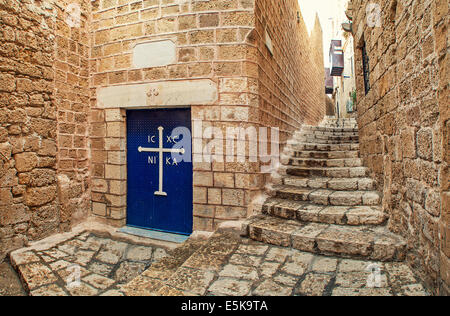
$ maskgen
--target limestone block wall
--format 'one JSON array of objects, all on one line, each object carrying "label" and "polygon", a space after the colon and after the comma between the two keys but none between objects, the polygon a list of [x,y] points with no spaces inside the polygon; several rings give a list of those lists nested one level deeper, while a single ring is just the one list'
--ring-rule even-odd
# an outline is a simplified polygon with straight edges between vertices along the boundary
[{"label": "limestone block wall", "polygon": [[[296,0],[272,1],[235,0],[97,0],[92,2],[92,11],[90,76],[91,100],[90,130],[92,154],[92,214],[118,226],[126,223],[126,108],[150,108],[155,107],[190,106],[193,121],[201,121],[202,127],[193,131],[194,179],[194,230],[212,230],[223,221],[246,218],[252,210],[251,203],[261,192],[266,181],[259,162],[250,162],[251,153],[247,150],[244,157],[246,162],[206,161],[202,158],[203,150],[213,136],[222,141],[222,145],[212,149],[212,153],[226,152],[227,128],[232,127],[244,128],[266,126],[272,126],[281,128],[281,145],[304,121],[315,123],[321,120],[325,111],[323,88],[323,65],[316,66],[312,52],[318,45],[311,45],[303,21],[298,27]],[[276,53],[270,59],[266,52],[263,25],[271,30]],[[152,50],[165,58],[152,58],[148,56]],[[168,89],[177,95],[168,100],[165,96]],[[202,93],[185,87],[201,87]],[[275,14],[268,24],[268,14]]]},{"label": "limestone block wall", "polygon": [[[113,89],[115,94],[122,84],[138,89],[141,98],[135,105],[153,107],[190,106],[193,120],[202,120],[200,134],[194,132],[194,230],[211,230],[223,220],[245,218],[247,214],[249,179],[245,173],[258,167],[245,164],[239,167],[234,163],[206,162],[195,158],[200,155],[208,139],[202,139],[203,132],[208,126],[225,130],[227,126],[237,126],[248,121],[253,114],[250,106],[256,102],[257,81],[246,76],[253,66],[251,48],[246,39],[254,26],[253,1],[154,1],[120,1],[94,1],[92,18],[91,99],[91,142],[92,146],[93,206],[92,212],[97,216],[107,218],[110,223],[122,225],[126,222],[126,193],[125,116],[127,104],[120,106],[107,106],[102,95],[108,95],[103,88]],[[139,45],[150,45],[159,56],[164,55],[168,58],[152,64],[139,61],[153,59],[141,55]],[[163,94],[171,86],[180,96],[167,102]],[[150,91],[156,91],[151,95],[146,95]],[[259,181],[256,174],[253,181]]]},{"label": "limestone block wall", "polygon": [[70,225],[83,220],[89,215],[91,206],[90,173],[89,120],[90,105],[89,100],[89,68],[90,42],[89,34],[90,0],[58,0],[54,5],[57,15],[55,26],[55,38],[53,64],[54,76],[54,90],[53,94],[55,106],[57,110],[57,146],[58,150],[57,159],[58,195],[60,206],[60,220],[64,230],[70,229]]},{"label": "limestone block wall", "polygon": [[[255,155],[249,148],[248,134],[239,136],[248,148],[232,161],[206,161],[203,152],[213,136],[223,144],[212,148],[212,154],[227,151],[227,128],[247,128],[276,127],[280,129],[280,140],[273,142],[280,150],[290,134],[304,122],[313,124],[321,120],[324,110],[320,25],[309,39],[295,0],[272,1],[234,0],[77,0],[37,1],[0,0],[1,38],[0,59],[0,254],[51,234],[69,229],[71,225],[92,215],[119,226],[126,223],[126,110],[130,108],[163,108],[177,106],[190,107],[193,122],[201,121],[201,128],[193,127],[194,181],[194,230],[212,230],[223,221],[246,218],[252,211],[252,203],[263,191],[267,175],[262,171],[260,161],[252,162]],[[273,55],[268,53],[266,31],[272,43]]]},{"label": "limestone block wall", "polygon": [[[293,0],[280,1],[256,0],[255,12],[256,16],[255,35],[258,51],[259,115],[258,121],[264,126],[278,126],[280,130],[280,141],[282,145],[289,139],[294,131],[299,129],[303,123],[317,125],[325,116],[325,106],[324,79],[325,75],[323,61],[323,41],[322,31],[318,18],[310,37],[302,16],[297,1]],[[266,46],[265,34],[266,30],[271,38],[274,49],[271,53]]]},{"label": "limestone block wall", "polygon": [[74,222],[87,216],[89,208],[88,153],[87,141],[88,77],[87,63],[89,52],[89,45],[87,33],[88,1],[78,2],[82,13],[79,27],[73,29],[67,25],[66,4],[61,2],[2,0],[0,6],[0,194],[0,258],[9,250],[21,247],[29,241],[36,240],[69,228]]},{"label": "limestone block wall", "polygon": [[[449,185],[448,171],[449,157],[449,109],[448,88],[449,80],[448,43],[449,1],[385,0],[370,2],[379,5],[380,18],[373,16],[378,10],[366,12],[370,1],[353,0],[354,13],[355,62],[357,77],[358,121],[360,129],[361,155],[378,181],[379,190],[384,193],[383,207],[390,215],[389,228],[407,238],[411,251],[408,260],[415,270],[420,272],[431,288],[442,294],[447,293],[450,282]],[[369,77],[370,89],[366,95],[363,73],[362,49],[365,44],[369,61]]]}]

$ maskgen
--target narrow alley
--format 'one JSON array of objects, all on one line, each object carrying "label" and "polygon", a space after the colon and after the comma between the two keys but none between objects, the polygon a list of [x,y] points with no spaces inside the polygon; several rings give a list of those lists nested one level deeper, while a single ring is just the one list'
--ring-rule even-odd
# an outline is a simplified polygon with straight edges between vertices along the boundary
[{"label": "narrow alley", "polygon": [[[276,296],[333,296],[448,296],[450,292],[450,117],[448,56],[449,46],[449,1],[441,0],[0,0],[0,296],[151,296],[190,297],[198,305],[211,297],[263,297],[270,306]],[[170,309],[189,308],[176,301]]]}]

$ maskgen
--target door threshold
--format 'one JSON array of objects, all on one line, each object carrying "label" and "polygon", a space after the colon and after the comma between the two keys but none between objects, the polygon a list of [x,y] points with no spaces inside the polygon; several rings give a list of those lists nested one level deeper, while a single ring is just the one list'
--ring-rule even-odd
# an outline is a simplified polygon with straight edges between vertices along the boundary
[{"label": "door threshold", "polygon": [[133,227],[129,226],[122,227],[118,231],[122,233],[128,234],[140,237],[152,239],[164,241],[176,243],[182,243],[186,241],[190,236],[180,235],[172,233],[163,232]]}]

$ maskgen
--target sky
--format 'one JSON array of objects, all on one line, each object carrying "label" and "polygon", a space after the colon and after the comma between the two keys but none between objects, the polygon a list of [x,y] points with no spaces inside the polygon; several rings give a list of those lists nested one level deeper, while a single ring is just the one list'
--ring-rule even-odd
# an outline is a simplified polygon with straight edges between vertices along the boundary
[{"label": "sky", "polygon": [[329,47],[330,42],[332,38],[333,29],[332,24],[330,18],[334,17],[339,16],[343,17],[344,11],[339,9],[339,5],[345,8],[348,0],[298,0],[302,14],[304,20],[310,33],[313,28],[315,20],[316,13],[318,13],[324,36],[324,56],[325,66],[327,67],[328,63]]}]

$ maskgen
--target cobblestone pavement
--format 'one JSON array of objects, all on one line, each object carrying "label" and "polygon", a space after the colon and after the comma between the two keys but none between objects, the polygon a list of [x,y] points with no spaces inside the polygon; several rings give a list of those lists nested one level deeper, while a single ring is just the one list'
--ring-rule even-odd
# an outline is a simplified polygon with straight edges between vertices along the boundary
[{"label": "cobblestone pavement", "polygon": [[[375,261],[347,259],[313,254],[290,248],[269,245],[241,237],[236,231],[220,230],[207,240],[191,240],[172,250],[167,250],[154,246],[143,246],[96,236],[90,233],[84,233],[45,250],[30,250],[11,254],[11,262],[18,272],[26,289],[34,296],[46,295],[51,296],[94,296],[98,295],[111,296],[128,296],[145,295],[172,296],[188,295],[193,296],[393,296],[421,296],[428,295],[424,288],[406,264],[397,262],[384,263]],[[73,283],[76,272],[74,265],[80,267],[80,283]]]},{"label": "cobblestone pavement", "polygon": [[17,274],[7,260],[2,262],[0,262],[0,296],[25,296],[26,294],[18,277]]},{"label": "cobblestone pavement", "polygon": [[[107,238],[102,238],[89,233],[84,233],[76,237],[61,243],[49,249],[41,251],[30,250],[25,252],[12,254],[11,259],[13,265],[19,273],[25,288],[29,291],[30,295],[37,296],[45,295],[54,296],[83,296],[106,295],[122,295],[119,291],[120,285],[128,282],[151,266],[153,262],[158,260],[166,255],[166,250],[161,248],[132,244]],[[76,278],[77,274],[81,276],[78,284]]]},{"label": "cobblestone pavement", "polygon": [[402,263],[387,263],[326,257],[303,252],[297,250],[259,244],[252,242],[243,242],[229,260],[217,274],[217,278],[207,289],[206,295],[226,295],[287,296],[291,295],[310,296],[360,296],[427,295],[423,287],[416,279],[409,267]]},{"label": "cobblestone pavement", "polygon": [[210,240],[172,273],[168,273],[156,265],[126,285],[123,290],[126,295],[197,295],[220,296],[295,296],[422,296],[427,294],[420,282],[418,281],[409,267],[403,263],[388,263],[327,257],[299,251],[294,249],[267,245],[247,239],[239,238],[232,234],[216,233]]}]

